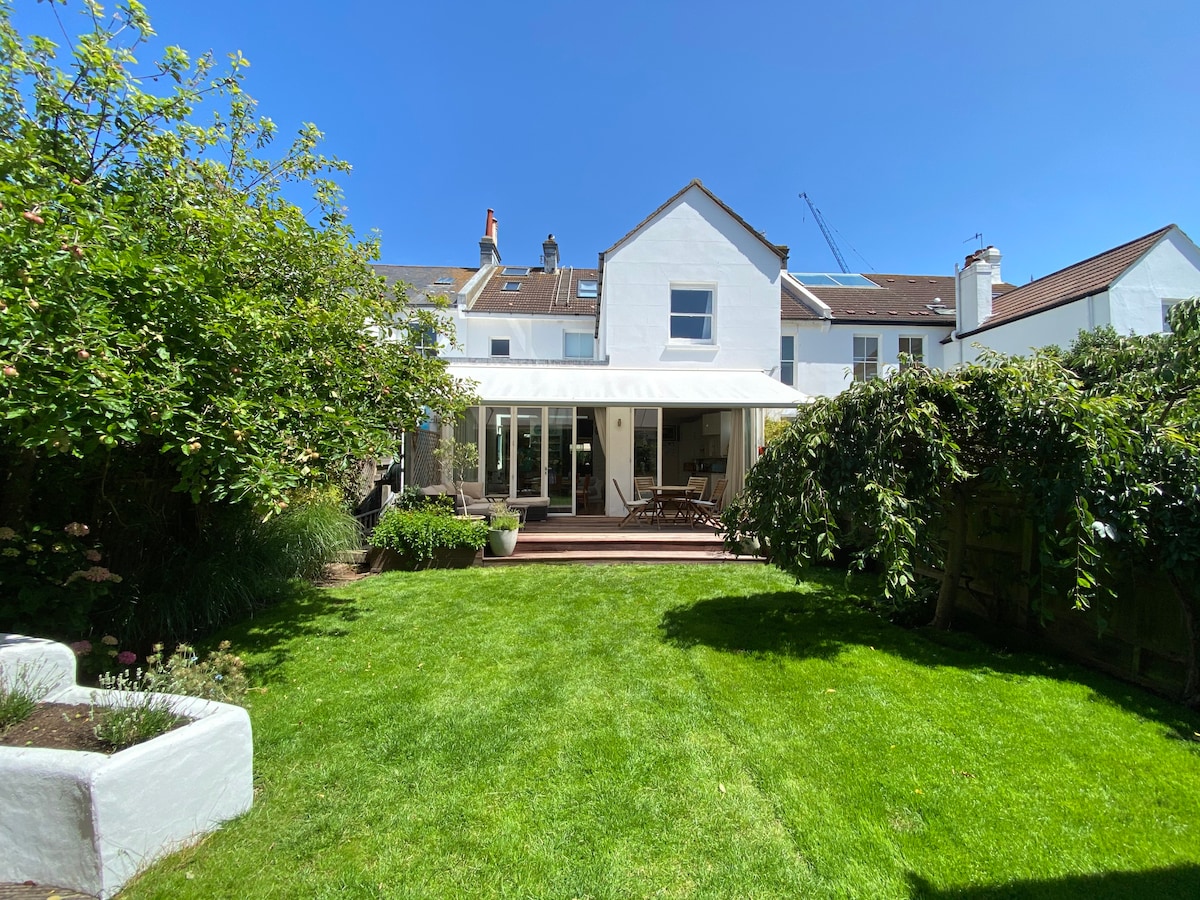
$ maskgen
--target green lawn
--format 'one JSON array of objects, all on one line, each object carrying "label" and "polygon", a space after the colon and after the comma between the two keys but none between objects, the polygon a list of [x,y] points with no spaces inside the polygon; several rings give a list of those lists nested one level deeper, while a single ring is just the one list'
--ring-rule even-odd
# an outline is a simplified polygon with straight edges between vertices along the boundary
[{"label": "green lawn", "polygon": [[765,566],[692,567],[508,567],[379,576],[291,604],[225,633],[244,653],[262,693],[252,695],[258,793],[253,811],[201,844],[154,867],[123,898],[493,897],[533,898],[736,897],[1126,898],[1200,897],[1200,720],[1168,702],[1065,663],[990,649],[964,636],[902,631],[844,601],[850,590],[870,591],[873,583],[832,576],[798,585]]}]

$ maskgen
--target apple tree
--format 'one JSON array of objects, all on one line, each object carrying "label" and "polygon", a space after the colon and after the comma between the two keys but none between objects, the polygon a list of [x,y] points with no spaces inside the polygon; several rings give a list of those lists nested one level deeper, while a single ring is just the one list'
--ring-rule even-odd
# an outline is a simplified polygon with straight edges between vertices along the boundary
[{"label": "apple tree", "polygon": [[[349,165],[319,153],[320,131],[306,123],[280,154],[271,156],[277,129],[244,90],[247,61],[235,53],[221,72],[210,54],[195,58],[171,45],[152,63],[139,57],[154,33],[142,4],[127,0],[109,14],[94,0],[82,0],[66,10],[82,13],[84,32],[65,53],[49,37],[18,34],[7,2],[0,2],[0,528],[20,531],[37,523],[87,522],[133,586],[143,571],[163,567],[175,548],[217,528],[230,511],[261,520],[283,510],[303,490],[343,480],[361,460],[394,453],[400,434],[431,412],[454,415],[466,395],[439,360],[425,356],[412,341],[383,338],[420,329],[422,317],[370,270],[378,239],[358,240],[346,217],[335,180]],[[284,198],[307,186],[315,199],[308,214]]]}]

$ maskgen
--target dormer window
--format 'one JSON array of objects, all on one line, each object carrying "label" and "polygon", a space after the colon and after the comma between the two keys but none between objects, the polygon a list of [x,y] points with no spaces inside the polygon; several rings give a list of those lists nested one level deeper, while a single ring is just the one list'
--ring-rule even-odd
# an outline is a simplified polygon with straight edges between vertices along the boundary
[{"label": "dormer window", "polygon": [[598,280],[592,279],[579,279],[577,289],[577,297],[581,299],[594,299],[598,297]]},{"label": "dormer window", "polygon": [[514,292],[519,291],[521,287],[521,282],[513,281],[506,281],[503,285],[503,291]]}]

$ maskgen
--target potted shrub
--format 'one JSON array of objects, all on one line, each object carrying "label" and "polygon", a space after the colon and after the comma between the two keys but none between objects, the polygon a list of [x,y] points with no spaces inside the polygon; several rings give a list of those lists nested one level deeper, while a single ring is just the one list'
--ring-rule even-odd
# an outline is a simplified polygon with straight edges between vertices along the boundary
[{"label": "potted shrub", "polygon": [[521,523],[519,513],[511,508],[503,501],[496,501],[491,506],[489,515],[488,536],[488,546],[493,555],[499,557],[507,557],[512,555],[515,550],[518,532]]},{"label": "potted shrub", "polygon": [[441,466],[443,481],[451,483],[464,509],[468,505],[463,491],[463,483],[470,480],[466,474],[477,472],[479,459],[478,447],[474,444],[459,441],[451,437],[443,437],[434,451],[434,455]]},{"label": "potted shrub", "polygon": [[389,508],[381,517],[370,538],[370,543],[375,550],[371,570],[375,572],[397,569],[408,571],[430,568],[464,568],[474,564],[487,540],[488,527],[484,521],[457,517],[444,508],[435,506],[431,508],[408,510]]}]

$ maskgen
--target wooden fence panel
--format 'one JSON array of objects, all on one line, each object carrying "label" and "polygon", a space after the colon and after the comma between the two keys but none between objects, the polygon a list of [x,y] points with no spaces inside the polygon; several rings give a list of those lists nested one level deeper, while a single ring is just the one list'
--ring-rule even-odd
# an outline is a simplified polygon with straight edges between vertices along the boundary
[{"label": "wooden fence panel", "polygon": [[956,607],[998,637],[1014,630],[1034,637],[1038,642],[1131,681],[1174,695],[1182,690],[1186,673],[1187,636],[1182,612],[1165,576],[1126,565],[1114,565],[1114,597],[1078,611],[1046,584],[1055,574],[1040,571],[1034,530],[1014,495],[990,490],[979,493],[969,512],[965,571],[956,596]]}]

